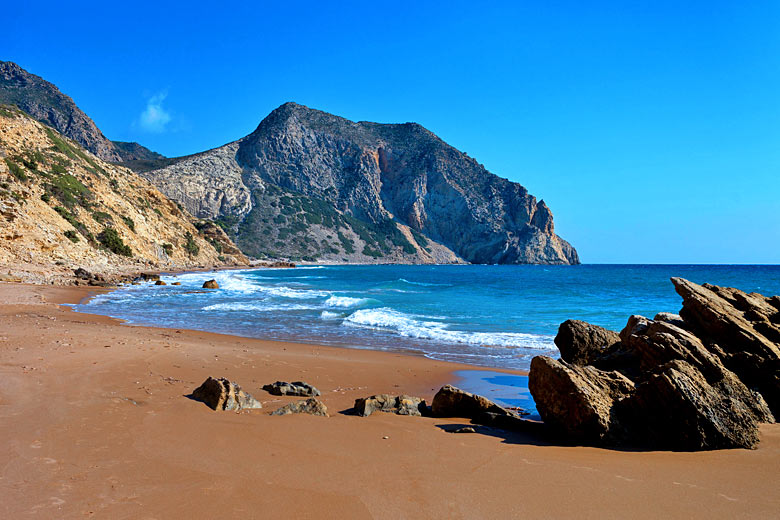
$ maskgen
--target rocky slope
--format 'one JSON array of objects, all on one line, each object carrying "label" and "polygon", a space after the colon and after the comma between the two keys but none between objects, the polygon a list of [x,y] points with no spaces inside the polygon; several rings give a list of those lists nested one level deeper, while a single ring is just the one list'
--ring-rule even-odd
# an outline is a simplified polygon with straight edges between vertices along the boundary
[{"label": "rocky slope", "polygon": [[568,439],[589,444],[645,447],[651,449],[693,450],[727,448],[754,448],[759,441],[758,424],[773,421],[780,415],[780,296],[773,297],[705,284],[701,286],[680,278],[672,278],[674,285],[684,304],[679,316],[662,312],[652,320],[640,316],[631,316],[626,326],[619,334],[580,321],[568,321],[561,325],[556,341],[561,353],[561,360],[540,356],[533,359],[529,376],[529,388],[546,425]]},{"label": "rocky slope", "polygon": [[142,174],[198,217],[220,221],[244,252],[259,257],[288,257],[322,261],[381,262],[439,262],[579,264],[576,250],[555,234],[552,213],[543,201],[538,201],[521,186],[493,174],[416,123],[384,124],[351,121],[289,102],[268,115],[251,135],[227,145],[193,156],[171,160],[171,164]]},{"label": "rocky slope", "polygon": [[148,182],[127,169],[103,161],[52,129],[34,120],[14,107],[0,105],[0,278],[40,282],[72,282],[74,269],[79,268],[104,275],[130,272],[148,268],[177,269],[208,265],[245,264],[246,259],[219,228],[210,223],[193,222],[190,216]]},{"label": "rocky slope", "polygon": [[56,86],[40,77],[28,72],[13,62],[0,61],[0,104],[15,105],[37,120],[53,128],[66,137],[70,138],[101,159],[112,162],[158,159],[164,157],[136,143],[114,142],[107,139],[88,116],[78,108],[71,98],[59,91]]}]

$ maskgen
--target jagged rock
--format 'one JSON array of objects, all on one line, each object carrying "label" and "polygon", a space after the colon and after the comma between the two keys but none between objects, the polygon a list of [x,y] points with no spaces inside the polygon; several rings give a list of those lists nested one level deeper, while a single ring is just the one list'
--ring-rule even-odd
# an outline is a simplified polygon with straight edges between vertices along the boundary
[{"label": "jagged rock", "polygon": [[[529,375],[529,387],[543,421],[553,431],[580,442],[610,445],[631,445],[659,449],[692,450],[742,447],[751,449],[758,443],[758,423],[774,422],[777,411],[780,341],[780,299],[705,284],[701,286],[679,278],[672,278],[676,290],[684,298],[680,316],[660,312],[654,321],[635,314],[629,318],[616,343],[605,349],[570,349],[576,352],[589,351],[587,364],[580,366],[542,356],[533,358]],[[590,344],[592,335],[586,326],[562,326],[564,345]]]},{"label": "jagged rock", "polygon": [[157,280],[154,285],[161,286],[167,285],[167,283],[165,281],[161,280]]},{"label": "jagged rock", "polygon": [[216,280],[212,279],[207,281],[203,283],[202,288],[211,289],[218,289],[219,287],[218,282],[217,284]]},{"label": "jagged rock", "polygon": [[306,382],[298,381],[290,383],[288,382],[277,381],[276,383],[264,385],[262,389],[273,395],[284,396],[295,396],[312,397],[321,395],[319,390]]},{"label": "jagged rock", "polygon": [[511,412],[482,396],[469,393],[451,385],[444,385],[437,393],[434,397],[432,404],[432,414],[436,417],[461,417],[472,418],[484,412],[490,412],[503,415],[513,415]]},{"label": "jagged rock", "polygon": [[206,404],[214,410],[231,410],[254,409],[262,408],[261,403],[255,399],[249,394],[243,391],[239,385],[224,378],[216,378],[209,377],[203,384],[193,391],[192,396]]},{"label": "jagged rock", "polygon": [[301,413],[328,417],[327,408],[322,402],[315,398],[309,398],[309,399],[298,401],[284,406],[271,413],[271,415],[278,416],[290,414]]},{"label": "jagged rock", "polygon": [[607,348],[620,341],[619,333],[579,320],[568,320],[561,324],[555,339],[555,343],[561,354],[561,358],[569,363],[583,365],[591,362]]},{"label": "jagged rock", "polygon": [[428,414],[428,409],[425,400],[419,398],[406,395],[395,396],[387,394],[380,394],[368,397],[356,399],[354,407],[355,413],[361,416],[368,416],[377,411],[393,413],[400,415],[422,416]]},{"label": "jagged rock", "polygon": [[760,392],[776,416],[780,416],[780,310],[772,303],[773,299],[755,293],[747,294],[736,289],[719,287],[707,284],[701,286],[680,278],[672,278],[675,288],[684,301],[680,315],[707,344],[717,345],[716,352],[726,367],[737,374],[746,385]]}]

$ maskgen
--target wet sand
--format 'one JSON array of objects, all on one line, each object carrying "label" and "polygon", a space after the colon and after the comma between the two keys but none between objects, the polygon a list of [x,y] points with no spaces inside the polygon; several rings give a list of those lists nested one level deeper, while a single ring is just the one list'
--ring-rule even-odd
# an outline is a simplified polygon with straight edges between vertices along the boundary
[{"label": "wet sand", "polygon": [[[0,284],[0,518],[267,518],[273,515],[306,518],[776,518],[780,509],[780,426],[764,425],[759,449],[697,453],[635,452],[549,445],[537,438],[490,429],[487,434],[451,434],[444,429],[467,421],[377,414],[364,418],[344,414],[356,398],[378,393],[406,393],[430,399],[441,384],[457,381],[454,371],[479,368],[399,354],[264,341],[192,331],[128,326],[109,318],[76,313],[53,303],[76,302],[90,293],[88,289]],[[264,409],[245,413],[215,412],[186,396],[208,376],[227,376],[263,402]],[[272,417],[267,413],[296,398],[270,396],[259,387],[277,380],[304,380],[320,388],[331,418],[299,415]]]}]

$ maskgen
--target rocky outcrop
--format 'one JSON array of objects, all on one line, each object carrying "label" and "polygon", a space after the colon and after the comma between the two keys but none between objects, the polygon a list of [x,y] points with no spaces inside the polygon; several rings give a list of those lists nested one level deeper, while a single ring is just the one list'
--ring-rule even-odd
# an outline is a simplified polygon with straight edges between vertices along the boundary
[{"label": "rocky outcrop", "polygon": [[244,409],[257,409],[262,408],[262,404],[247,393],[243,391],[239,385],[224,378],[214,378],[210,377],[205,380],[203,384],[193,391],[192,397],[206,404],[215,411],[228,410],[236,411]]},{"label": "rocky outcrop", "polygon": [[300,413],[328,417],[327,408],[322,402],[315,398],[310,398],[308,399],[299,401],[283,406],[270,414],[274,416],[278,416],[292,414],[298,414]]},{"label": "rocky outcrop", "polygon": [[233,143],[193,156],[177,159],[174,165],[144,173],[149,179],[198,217],[220,219],[244,252],[259,257],[272,255],[334,261],[371,262],[442,263],[446,262],[579,264],[576,250],[555,234],[552,213],[545,203],[531,196],[524,187],[492,174],[473,159],[450,146],[420,125],[355,122],[293,103],[286,103],[267,116],[253,133]]},{"label": "rocky outcrop", "polygon": [[[218,251],[213,242],[193,225],[190,216],[148,182],[129,170],[103,161],[75,143],[12,107],[0,106],[0,235],[0,267],[13,275],[35,283],[100,283],[95,276],[114,281],[119,275],[148,270],[186,269],[199,266],[246,265],[246,257]],[[73,277],[76,267],[88,271],[93,278]]]},{"label": "rocky outcrop", "polygon": [[401,395],[397,396],[386,394],[380,394],[364,398],[360,398],[355,401],[354,410],[356,414],[364,417],[368,416],[377,411],[392,413],[399,415],[404,415],[417,416],[428,415],[428,408],[426,403],[423,399],[406,395]]},{"label": "rocky outcrop", "polygon": [[13,62],[0,62],[0,103],[17,106],[35,119],[53,128],[65,136],[75,141],[101,159],[106,161],[115,162],[143,159],[158,159],[164,157],[134,142],[113,142],[107,139],[88,116],[80,110],[70,97],[60,92],[56,86],[40,77],[29,73]]},{"label": "rocky outcrop", "polygon": [[773,422],[778,413],[778,376],[780,372],[780,328],[780,299],[707,284],[702,286],[680,278],[672,278],[673,285],[684,300],[680,316],[661,312],[654,320],[632,315],[619,335],[581,322],[567,322],[561,326],[556,344],[565,346],[560,361],[542,356],[533,359],[529,376],[529,389],[546,426],[567,438],[589,444],[645,447],[655,449],[694,450],[729,448],[754,448],[758,442],[758,425],[763,422]]},{"label": "rocky outcrop", "polygon": [[445,385],[435,394],[432,404],[432,414],[436,417],[457,417],[472,418],[484,413],[493,413],[501,415],[514,415],[510,411],[491,401],[482,396],[469,393],[451,385]]},{"label": "rocky outcrop", "polygon": [[278,381],[272,384],[263,385],[263,390],[264,390],[273,395],[282,396],[292,396],[313,397],[321,395],[319,390],[315,387],[305,382],[300,381],[292,382],[293,383]]},{"label": "rocky outcrop", "polygon": [[213,279],[205,281],[202,285],[202,288],[207,289],[219,289],[219,284]]}]

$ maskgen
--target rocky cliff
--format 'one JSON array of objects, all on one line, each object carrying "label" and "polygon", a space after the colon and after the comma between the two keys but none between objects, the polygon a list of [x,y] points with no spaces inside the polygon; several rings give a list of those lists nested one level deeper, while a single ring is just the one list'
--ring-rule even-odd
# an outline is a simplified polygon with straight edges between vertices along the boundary
[{"label": "rocky cliff", "polygon": [[35,119],[53,128],[66,137],[70,138],[101,159],[112,162],[159,159],[164,156],[151,151],[137,143],[115,142],[108,140],[86,114],[80,110],[70,97],[60,92],[56,86],[40,77],[29,73],[15,63],[0,61],[0,103],[17,106]]},{"label": "rocky cliff", "polygon": [[167,166],[142,174],[198,217],[215,219],[227,229],[244,252],[261,257],[288,257],[325,261],[378,262],[443,262],[579,264],[576,250],[555,234],[552,213],[543,201],[537,201],[524,187],[492,174],[476,161],[452,147],[418,124],[383,124],[351,121],[289,102],[269,114],[251,135],[228,145],[193,156],[177,159]]},{"label": "rocky cliff", "polygon": [[104,275],[127,273],[143,269],[176,269],[246,263],[246,259],[221,230],[209,223],[193,222],[190,216],[148,182],[128,169],[105,162],[54,130],[34,120],[16,108],[0,105],[0,278],[40,282],[72,282],[74,269],[81,268]]}]

